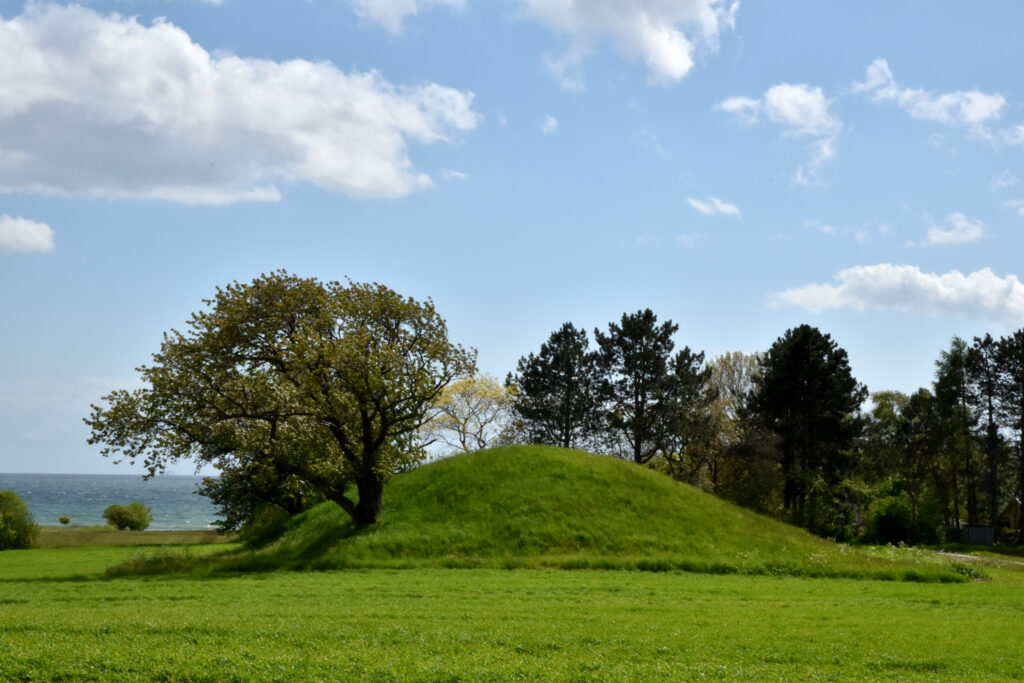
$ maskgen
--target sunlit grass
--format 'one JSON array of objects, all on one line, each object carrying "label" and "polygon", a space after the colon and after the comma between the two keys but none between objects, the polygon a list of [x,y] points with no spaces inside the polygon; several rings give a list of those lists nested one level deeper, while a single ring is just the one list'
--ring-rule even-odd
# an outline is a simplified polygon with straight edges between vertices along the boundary
[{"label": "sunlit grass", "polygon": [[[383,519],[375,526],[355,531],[344,512],[328,502],[290,521],[270,544],[201,562],[175,565],[200,571],[265,571],[285,568],[302,569],[451,567],[601,569],[863,578],[893,580],[957,582],[984,577],[984,570],[967,565],[960,559],[894,549],[890,552],[865,552],[816,537],[804,531],[741,508],[651,470],[608,457],[553,448],[524,446],[460,455],[394,478],[385,491]],[[149,571],[144,561],[115,569],[114,573]]]},{"label": "sunlit grass", "polygon": [[[1014,636],[1024,609],[1024,574],[993,570],[993,581],[939,584],[695,574],[675,572],[446,570],[442,569],[288,572],[199,578],[188,575],[100,580],[100,551],[110,563],[134,551],[129,548],[73,548],[0,554],[0,680],[327,680],[428,681],[583,680],[606,681],[717,679],[736,680],[1012,680],[1020,676],[1024,642]],[[89,567],[92,575],[71,572]]]}]

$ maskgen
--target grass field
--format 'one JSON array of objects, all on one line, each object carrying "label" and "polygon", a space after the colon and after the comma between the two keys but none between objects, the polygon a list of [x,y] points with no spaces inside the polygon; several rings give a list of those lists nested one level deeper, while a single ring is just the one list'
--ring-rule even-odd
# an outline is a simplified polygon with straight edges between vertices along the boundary
[{"label": "grass field", "polygon": [[[0,552],[0,680],[445,680],[675,680],[684,679],[841,680],[1014,680],[1024,675],[1024,642],[1018,633],[1024,608],[1024,574],[991,568],[991,581],[945,584],[700,574],[678,572],[427,569],[273,573],[216,577],[102,578],[102,569],[139,551],[123,546]],[[198,546],[193,552],[210,552],[212,546]]]},{"label": "grass field", "polygon": [[1024,607],[1024,564],[1019,557],[944,555],[922,549],[844,547],[746,511],[648,470],[608,458],[551,449],[508,449],[454,458],[396,478],[387,488],[382,523],[357,532],[333,504],[317,506],[251,547],[194,532],[119,532],[102,529],[46,529],[40,549],[0,552],[0,680],[342,681],[673,680],[1014,680],[1024,677],[1024,641],[1018,634]]},{"label": "grass field", "polygon": [[214,544],[228,542],[228,538],[212,530],[178,531],[168,531],[160,530],[148,531],[117,530],[107,526],[73,527],[43,526],[33,548],[56,548],[94,546],[135,546],[183,544]]}]

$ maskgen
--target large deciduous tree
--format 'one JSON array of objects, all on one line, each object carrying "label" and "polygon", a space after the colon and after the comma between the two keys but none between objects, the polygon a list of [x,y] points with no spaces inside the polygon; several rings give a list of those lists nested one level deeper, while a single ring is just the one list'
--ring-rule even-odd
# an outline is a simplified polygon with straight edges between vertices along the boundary
[{"label": "large deciduous tree", "polygon": [[761,373],[755,377],[755,388],[749,403],[750,411],[762,425],[780,436],[781,464],[784,478],[783,505],[794,523],[817,531],[822,499],[837,486],[850,468],[850,450],[859,428],[858,410],[867,390],[853,378],[846,353],[829,336],[806,324],[789,330],[772,345],[764,360]]},{"label": "large deciduous tree", "polygon": [[[244,503],[259,495],[294,497],[314,492],[340,505],[358,526],[376,522],[380,513],[383,486],[391,472],[423,456],[417,440],[430,406],[451,381],[473,373],[476,354],[450,342],[445,324],[430,301],[417,302],[378,284],[323,282],[278,271],[247,284],[233,283],[222,289],[188,320],[186,332],[169,331],[151,365],[138,368],[145,386],[139,390],[115,390],[85,420],[92,430],[90,442],[104,445],[103,454],[144,463],[150,476],[181,458],[214,465],[228,475],[224,482],[241,481],[253,496],[241,495]],[[280,486],[250,480],[249,475],[276,478]],[[223,491],[222,502],[234,500]]]},{"label": "large deciduous tree", "polygon": [[516,373],[507,377],[506,384],[515,387],[516,397],[514,408],[522,422],[526,437],[530,442],[561,446],[567,448],[577,447],[591,442],[600,429],[601,415],[598,391],[600,379],[596,353],[590,351],[586,331],[577,329],[568,321],[558,330],[552,333],[536,355],[532,353],[519,359]]}]

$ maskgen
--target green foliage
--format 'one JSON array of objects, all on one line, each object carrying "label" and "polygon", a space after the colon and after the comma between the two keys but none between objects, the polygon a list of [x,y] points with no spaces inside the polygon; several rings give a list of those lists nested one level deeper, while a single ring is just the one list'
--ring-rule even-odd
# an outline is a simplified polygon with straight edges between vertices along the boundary
[{"label": "green foliage", "polygon": [[119,505],[111,505],[105,509],[102,516],[111,525],[115,527],[120,531],[127,530],[141,531],[147,529],[153,518],[150,508],[140,501],[134,501],[125,506]]},{"label": "green foliage", "polygon": [[[997,357],[999,368],[998,393],[1005,426],[1009,429],[1016,453],[1012,490],[1018,501],[1024,502],[1024,327],[1010,335],[1001,338],[997,343]],[[1017,543],[1024,541],[1024,526],[1018,518]]]},{"label": "green foliage", "polygon": [[62,515],[58,519],[58,520],[60,524],[65,526],[69,525],[71,520],[70,517]]},{"label": "green foliage", "polygon": [[22,549],[31,547],[38,534],[38,528],[23,501],[14,491],[6,490],[0,490],[0,551],[11,549]]},{"label": "green foliage", "polygon": [[516,395],[515,386],[504,385],[492,376],[482,375],[457,380],[445,387],[441,394],[433,403],[431,419],[424,427],[424,437],[431,442],[442,442],[455,452],[467,452],[498,445],[511,439],[512,423],[512,408]]},{"label": "green foliage", "polygon": [[905,495],[880,498],[874,502],[868,512],[866,530],[864,536],[864,540],[870,543],[892,544],[905,543],[915,540],[917,536],[916,521],[912,512],[909,499]]},{"label": "green foliage", "polygon": [[986,522],[991,525],[998,526],[1002,506],[1009,497],[1008,491],[1013,487],[1006,484],[1013,481],[1010,451],[1000,429],[1000,364],[998,354],[998,345],[989,333],[982,337],[974,337],[968,356],[968,373],[970,381],[971,399],[978,417],[975,429],[975,436],[983,461],[983,499]]},{"label": "green foliage", "polygon": [[373,523],[379,517],[383,484],[391,474],[424,456],[416,442],[429,408],[449,381],[474,373],[475,354],[449,342],[445,324],[430,302],[416,302],[378,284],[322,282],[278,271],[247,284],[233,283],[218,291],[206,309],[192,315],[185,332],[170,331],[150,366],[139,367],[145,389],[112,392],[86,421],[93,431],[89,442],[104,444],[104,454],[144,461],[150,475],[183,458],[217,466],[236,490],[226,491],[207,485],[224,507],[228,527],[266,502],[286,509],[309,489],[338,504],[359,524]]},{"label": "green foliage", "polygon": [[694,354],[687,346],[672,357],[674,343],[671,338],[678,328],[671,320],[657,326],[657,317],[649,308],[632,314],[623,314],[620,323],[610,322],[607,335],[595,329],[595,336],[599,349],[598,365],[602,372],[601,395],[608,408],[607,421],[615,440],[623,443],[622,454],[640,464],[646,463],[659,454],[680,454],[695,438],[703,433],[709,420],[708,408],[716,397],[708,384],[711,370],[704,368],[704,352]]},{"label": "green foliage", "polygon": [[772,345],[764,360],[762,373],[757,376],[748,407],[757,422],[780,437],[781,466],[784,479],[784,506],[794,523],[819,532],[826,531],[826,519],[836,514],[828,507],[835,498],[834,490],[853,469],[852,447],[861,425],[857,417],[860,404],[866,396],[866,389],[853,378],[846,352],[827,335],[807,324],[789,330]]},{"label": "green foliage", "polygon": [[516,388],[515,411],[523,421],[526,439],[531,443],[552,445],[568,448],[579,447],[593,443],[601,430],[602,418],[598,393],[600,380],[597,354],[590,351],[586,330],[577,329],[568,321],[542,344],[537,355],[532,353],[519,359],[516,374],[507,376],[506,384]]}]

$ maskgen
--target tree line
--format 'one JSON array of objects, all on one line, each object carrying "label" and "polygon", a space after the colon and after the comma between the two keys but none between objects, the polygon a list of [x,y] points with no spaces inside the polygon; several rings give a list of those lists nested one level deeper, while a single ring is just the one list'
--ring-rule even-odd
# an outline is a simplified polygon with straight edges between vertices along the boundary
[{"label": "tree line", "polygon": [[292,515],[323,499],[336,502],[360,526],[379,520],[384,482],[393,474],[415,467],[439,447],[464,452],[503,443],[533,443],[585,449],[633,460],[740,504],[834,538],[910,542],[942,539],[966,524],[1019,527],[1019,518],[1004,519],[1024,488],[1024,330],[997,340],[988,335],[971,343],[955,338],[937,361],[934,385],[908,396],[887,390],[871,395],[852,375],[846,353],[830,336],[806,324],[786,331],[765,353],[727,353],[712,360],[686,346],[676,350],[677,325],[646,309],[625,315],[592,335],[566,322],[502,380],[476,374],[476,352],[453,343],[432,302],[403,297],[381,284],[322,282],[280,271],[221,289],[188,322],[185,332],[169,331],[151,364],[139,368],[144,388],[111,392],[86,420],[104,454],[144,463],[150,475],[183,458],[214,466],[220,475],[206,479],[201,490],[220,508],[222,529],[235,529],[273,516]]}]

